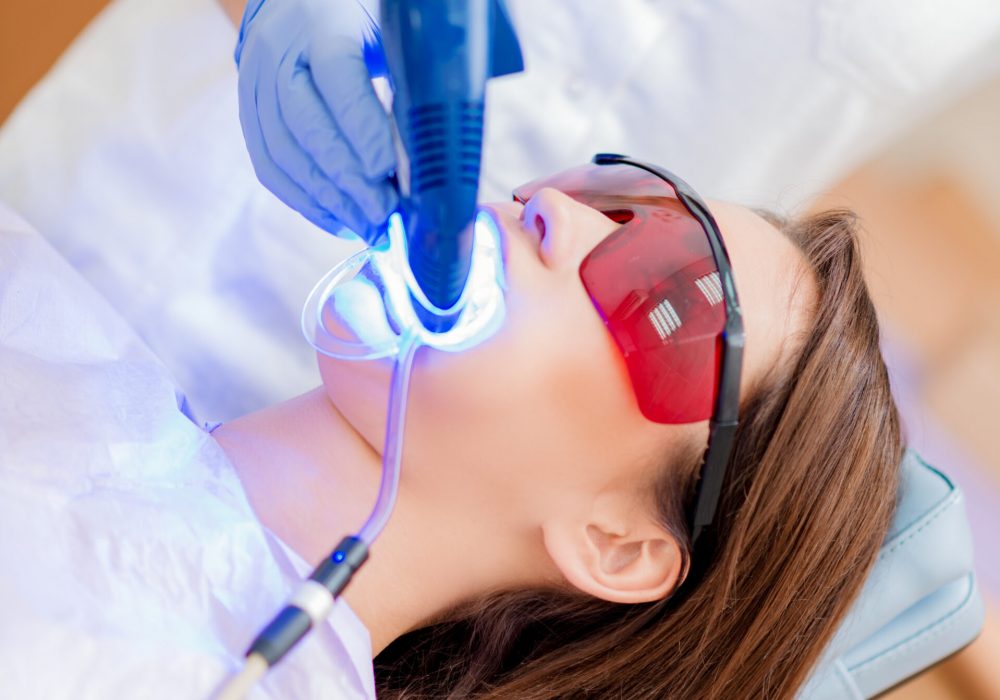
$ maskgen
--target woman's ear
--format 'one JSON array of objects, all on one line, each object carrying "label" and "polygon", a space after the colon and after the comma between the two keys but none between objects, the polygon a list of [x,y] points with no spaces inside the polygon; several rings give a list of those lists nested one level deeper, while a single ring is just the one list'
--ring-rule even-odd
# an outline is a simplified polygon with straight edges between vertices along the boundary
[{"label": "woman's ear", "polygon": [[622,499],[605,499],[602,508],[583,517],[554,518],[543,524],[544,543],[552,560],[569,582],[581,591],[611,602],[624,603],[637,603],[661,600],[673,591],[681,579],[683,559],[678,541],[653,518],[637,512],[635,505]]}]

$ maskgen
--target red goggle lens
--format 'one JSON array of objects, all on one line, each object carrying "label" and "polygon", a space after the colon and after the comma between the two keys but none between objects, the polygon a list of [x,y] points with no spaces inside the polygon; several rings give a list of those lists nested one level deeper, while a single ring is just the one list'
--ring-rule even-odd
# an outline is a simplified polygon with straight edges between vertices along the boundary
[{"label": "red goggle lens", "polygon": [[624,224],[595,247],[581,263],[579,273],[584,286],[623,355],[641,412],[650,420],[661,423],[687,423],[710,419],[717,396],[726,312],[718,267],[712,254],[707,232],[676,196],[669,183],[631,165],[587,165],[517,188],[513,196],[524,204],[540,189],[550,186]]}]

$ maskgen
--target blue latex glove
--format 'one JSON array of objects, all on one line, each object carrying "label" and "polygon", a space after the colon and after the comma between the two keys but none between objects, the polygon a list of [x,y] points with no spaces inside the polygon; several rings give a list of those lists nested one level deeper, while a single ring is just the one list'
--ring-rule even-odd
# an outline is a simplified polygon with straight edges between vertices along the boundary
[{"label": "blue latex glove", "polygon": [[398,204],[398,194],[389,176],[397,165],[389,120],[371,85],[372,74],[386,73],[376,24],[356,0],[247,0],[234,57],[239,68],[239,115],[251,160],[260,181],[280,199],[328,232],[343,236],[346,228],[374,244],[384,222]]}]

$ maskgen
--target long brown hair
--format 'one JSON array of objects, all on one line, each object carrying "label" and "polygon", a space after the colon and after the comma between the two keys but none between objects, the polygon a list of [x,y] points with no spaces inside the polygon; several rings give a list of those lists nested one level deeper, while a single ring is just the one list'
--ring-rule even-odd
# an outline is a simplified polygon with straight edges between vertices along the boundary
[{"label": "long brown hair", "polygon": [[[894,510],[899,465],[903,450],[899,424],[880,350],[876,316],[862,274],[855,217],[848,211],[830,211],[791,223],[768,216],[801,250],[818,280],[818,303],[797,357],[776,368],[743,399],[739,426],[722,500],[719,551],[702,579],[689,593],[653,603],[623,606],[564,591],[532,590],[497,593],[462,609],[441,623],[403,635],[376,658],[376,679],[380,699],[458,698],[539,700],[553,698],[787,698],[801,686],[862,586],[878,552]],[[696,464],[686,469],[664,469],[660,491],[665,495],[691,492]],[[663,498],[660,517],[671,531],[685,530],[675,498]]]}]

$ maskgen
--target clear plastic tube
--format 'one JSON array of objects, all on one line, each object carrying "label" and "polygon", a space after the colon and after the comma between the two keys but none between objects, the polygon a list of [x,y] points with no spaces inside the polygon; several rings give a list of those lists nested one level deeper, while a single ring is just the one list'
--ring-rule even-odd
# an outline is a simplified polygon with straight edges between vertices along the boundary
[{"label": "clear plastic tube", "polygon": [[[367,558],[368,549],[387,524],[397,499],[409,388],[415,354],[421,343],[416,333],[404,333],[400,338],[399,351],[396,356],[387,404],[387,417],[380,486],[376,501],[369,517],[356,536],[344,538],[333,553],[323,561],[303,584],[299,592],[306,595],[292,597],[281,612],[260,632],[247,653],[247,660],[242,670],[228,680],[215,696],[215,700],[243,698],[270,666],[276,663],[316,625],[328,614],[335,600]],[[317,598],[317,587],[324,595]]]},{"label": "clear plastic tube", "polygon": [[242,697],[267,668],[276,663],[322,619],[368,556],[368,550],[388,523],[397,499],[411,374],[416,353],[422,345],[454,352],[470,347],[495,333],[504,319],[504,281],[499,235],[489,216],[477,219],[477,251],[470,280],[470,292],[458,325],[444,334],[428,333],[417,320],[406,283],[405,243],[398,215],[390,221],[394,250],[364,250],[338,265],[317,284],[303,308],[302,329],[307,339],[316,350],[331,357],[356,361],[395,356],[388,400],[380,486],[372,512],[356,535],[345,537],[329,557],[322,561],[282,611],[264,628],[251,645],[244,670],[232,678],[218,697]]},{"label": "clear plastic tube", "polygon": [[416,334],[408,333],[401,338],[399,351],[395,359],[389,395],[383,453],[381,482],[376,502],[368,519],[359,531],[357,537],[370,546],[388,522],[396,500],[398,489],[409,387],[414,357],[421,344]]}]

